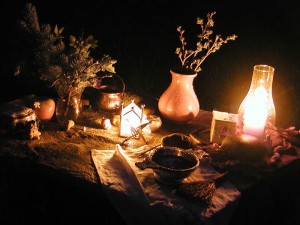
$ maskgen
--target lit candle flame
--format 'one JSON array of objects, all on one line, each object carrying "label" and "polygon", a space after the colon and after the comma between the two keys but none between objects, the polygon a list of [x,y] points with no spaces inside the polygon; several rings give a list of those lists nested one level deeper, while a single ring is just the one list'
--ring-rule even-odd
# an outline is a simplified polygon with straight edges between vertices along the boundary
[{"label": "lit candle flame", "polygon": [[261,138],[262,134],[263,134],[267,117],[267,113],[266,98],[267,94],[265,89],[262,87],[260,87],[256,89],[252,98],[247,99],[244,116],[244,133],[255,136],[259,138]]},{"label": "lit candle flame", "polygon": [[[134,104],[133,100],[128,106],[122,109],[121,114],[120,132],[120,136],[124,137],[128,137],[133,135],[133,130],[136,129],[143,124],[145,124],[149,122],[146,115],[142,113],[143,111],[138,106]],[[148,134],[151,133],[149,126],[147,126],[143,128],[142,129],[143,132]]]}]

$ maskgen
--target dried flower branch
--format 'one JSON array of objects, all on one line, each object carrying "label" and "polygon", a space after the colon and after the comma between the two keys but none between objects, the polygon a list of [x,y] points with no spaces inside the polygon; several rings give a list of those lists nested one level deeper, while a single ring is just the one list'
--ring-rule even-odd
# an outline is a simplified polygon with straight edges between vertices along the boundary
[{"label": "dried flower branch", "polygon": [[176,52],[175,52],[178,56],[180,60],[181,64],[183,68],[189,69],[197,73],[201,71],[201,65],[208,56],[213,53],[220,49],[221,46],[229,41],[235,40],[238,37],[234,34],[229,36],[224,39],[219,35],[215,35],[215,37],[212,37],[213,33],[212,27],[214,26],[214,22],[213,17],[217,12],[211,12],[207,14],[207,19],[206,24],[203,19],[197,17],[197,24],[200,25],[201,32],[198,36],[197,34],[198,40],[196,44],[196,49],[187,49],[186,47],[187,43],[185,39],[184,34],[185,30],[183,30],[181,26],[176,27],[179,34],[179,39],[181,43],[181,48],[176,48]]}]

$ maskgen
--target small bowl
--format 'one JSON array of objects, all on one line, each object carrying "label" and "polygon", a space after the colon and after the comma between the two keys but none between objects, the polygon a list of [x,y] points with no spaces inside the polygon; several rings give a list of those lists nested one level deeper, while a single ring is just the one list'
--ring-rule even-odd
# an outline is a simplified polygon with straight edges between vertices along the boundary
[{"label": "small bowl", "polygon": [[199,165],[199,159],[193,154],[183,149],[175,147],[164,147],[160,146],[155,149],[150,153],[148,157],[146,157],[144,161],[140,163],[135,163],[141,169],[152,168],[156,179],[161,182],[171,184],[176,184],[181,182],[185,179],[189,177],[196,169]]}]

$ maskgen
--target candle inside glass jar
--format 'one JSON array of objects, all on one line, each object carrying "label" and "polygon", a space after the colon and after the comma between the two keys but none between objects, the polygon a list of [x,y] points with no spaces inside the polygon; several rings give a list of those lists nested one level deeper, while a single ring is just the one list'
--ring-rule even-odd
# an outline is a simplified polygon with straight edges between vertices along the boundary
[{"label": "candle inside glass jar", "polygon": [[243,132],[250,135],[255,136],[261,139],[264,131],[267,115],[267,110],[265,102],[265,97],[264,97],[266,94],[264,89],[262,88],[258,88],[255,92],[253,98],[248,101],[245,109],[244,120]]}]

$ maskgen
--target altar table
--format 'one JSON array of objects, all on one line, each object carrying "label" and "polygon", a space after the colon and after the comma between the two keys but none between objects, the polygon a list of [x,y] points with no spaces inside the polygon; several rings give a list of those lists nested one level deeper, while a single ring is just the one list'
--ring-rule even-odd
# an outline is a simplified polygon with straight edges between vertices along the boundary
[{"label": "altar table", "polygon": [[[25,140],[5,134],[0,135],[0,200],[0,224],[22,224],[27,222],[45,224],[58,221],[68,224],[72,222],[89,223],[96,220],[109,224],[115,222],[119,224],[126,224],[126,222],[107,196],[91,155],[91,150],[116,150],[116,144],[120,144],[125,139],[118,136],[118,128],[108,130],[100,129],[99,122],[103,115],[90,109],[86,109],[81,118],[70,131],[63,131],[56,122],[50,121],[43,123],[41,138],[37,140]],[[296,209],[299,205],[297,191],[299,178],[300,164],[299,160],[295,160],[290,164],[262,177],[247,177],[236,180],[228,178],[228,182],[234,186],[241,194],[241,200],[236,209],[226,215],[226,209],[222,217],[229,219],[223,224],[253,224],[258,221],[272,220],[289,222],[288,217],[291,221],[297,218]],[[164,123],[162,128],[146,137],[149,145],[154,146],[160,143],[162,137],[171,133],[178,132],[187,134],[200,131],[203,141],[208,141],[212,112],[201,110],[196,119],[191,123],[181,126]],[[273,213],[280,211],[291,214],[273,215]],[[215,220],[207,220],[202,223],[214,224]],[[143,145],[142,140],[137,142],[135,147]],[[290,192],[285,186],[292,187],[294,191]],[[278,201],[283,201],[286,206],[280,206]],[[236,196],[238,203],[240,196]],[[282,194],[278,188],[282,188]],[[276,199],[272,198],[276,195]]]}]

